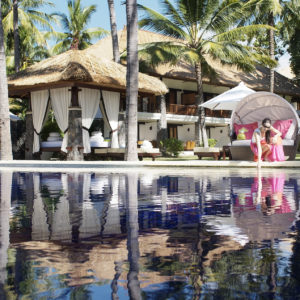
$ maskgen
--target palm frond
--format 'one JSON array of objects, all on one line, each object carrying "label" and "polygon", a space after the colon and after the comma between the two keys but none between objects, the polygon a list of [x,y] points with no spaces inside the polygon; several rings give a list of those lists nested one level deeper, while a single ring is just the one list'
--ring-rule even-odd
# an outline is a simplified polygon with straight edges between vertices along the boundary
[{"label": "palm frond", "polygon": [[139,23],[139,27],[141,28],[145,28],[154,30],[154,31],[165,35],[168,36],[180,39],[185,39],[186,35],[186,32],[179,26],[170,21],[168,18],[153,10],[144,6],[138,4],[138,8],[144,12],[147,17],[143,18]]},{"label": "palm frond", "polygon": [[240,27],[234,28],[225,32],[215,35],[217,36],[212,37],[218,41],[228,41],[239,40],[243,40],[247,39],[248,36],[256,33],[261,33],[262,29],[267,30],[273,29],[271,30],[275,30],[277,29],[273,27],[268,25],[259,25],[253,24],[255,25],[251,25]]}]

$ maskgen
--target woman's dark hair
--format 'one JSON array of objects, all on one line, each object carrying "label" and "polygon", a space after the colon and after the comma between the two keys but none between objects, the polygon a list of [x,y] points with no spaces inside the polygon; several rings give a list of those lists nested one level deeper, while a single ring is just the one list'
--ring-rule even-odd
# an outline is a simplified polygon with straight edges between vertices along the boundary
[{"label": "woman's dark hair", "polygon": [[[271,138],[270,140],[271,135],[271,131],[269,130],[268,129],[265,133],[265,138],[267,143],[270,144]],[[269,129],[269,127],[264,125],[267,123],[270,123],[271,125],[271,120],[269,118],[265,118],[264,120],[263,118],[262,125],[262,126]]]}]

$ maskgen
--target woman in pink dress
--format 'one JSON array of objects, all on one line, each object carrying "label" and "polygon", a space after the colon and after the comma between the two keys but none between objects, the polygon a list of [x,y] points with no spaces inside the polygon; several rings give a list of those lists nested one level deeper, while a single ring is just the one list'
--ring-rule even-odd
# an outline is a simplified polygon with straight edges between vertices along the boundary
[{"label": "woman in pink dress", "polygon": [[[250,146],[254,154],[254,161],[257,161],[259,167],[261,161],[284,161],[285,159],[282,142],[281,136],[281,132],[271,126],[271,121],[269,118],[265,118],[262,122],[262,125],[254,131]],[[273,136],[270,134],[273,133]]]}]

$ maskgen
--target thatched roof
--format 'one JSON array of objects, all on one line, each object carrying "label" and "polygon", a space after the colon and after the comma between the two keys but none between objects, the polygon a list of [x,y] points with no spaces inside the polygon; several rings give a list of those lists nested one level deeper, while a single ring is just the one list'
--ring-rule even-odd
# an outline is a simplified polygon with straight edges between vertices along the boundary
[{"label": "thatched roof", "polygon": [[[96,56],[83,50],[70,50],[66,52],[49,58],[33,65],[24,70],[17,73],[11,76],[8,81],[9,90],[9,94],[15,96],[20,94],[20,91],[32,90],[37,88],[41,88],[69,83],[82,83],[110,89],[122,90],[126,90],[126,67],[104,58],[100,55]],[[166,94],[168,90],[164,83],[157,78],[145,74],[139,73],[139,92],[147,93],[157,95]]]},{"label": "thatched roof", "polygon": [[[259,65],[253,73],[246,73],[240,70],[235,67],[225,66],[216,61],[210,59],[210,63],[217,73],[217,78],[213,79],[210,78],[204,74],[203,83],[207,84],[231,87],[238,85],[242,81],[250,88],[259,91],[269,91],[269,69]],[[151,75],[156,76],[181,80],[188,81],[196,81],[195,71],[193,67],[183,62],[182,62],[173,67],[167,64],[158,66]],[[275,71],[275,83],[274,92],[281,95],[300,96],[300,88],[291,80]],[[111,38],[109,35],[86,50],[92,53],[96,53],[100,56],[112,60],[112,45]],[[163,35],[143,30],[139,30],[138,35],[138,40],[139,44],[142,44],[169,40],[172,39]],[[119,42],[120,52],[123,52],[126,48],[126,28],[125,28],[119,32]],[[173,37],[172,41],[176,41]]]}]

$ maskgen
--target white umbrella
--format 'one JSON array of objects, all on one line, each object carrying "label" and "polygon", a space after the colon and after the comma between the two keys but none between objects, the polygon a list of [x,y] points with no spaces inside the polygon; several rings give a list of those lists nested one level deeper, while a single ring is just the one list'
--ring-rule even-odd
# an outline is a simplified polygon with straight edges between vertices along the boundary
[{"label": "white umbrella", "polygon": [[255,93],[255,91],[245,86],[244,82],[240,82],[239,85],[219,95],[200,105],[200,106],[211,109],[212,110],[234,110],[238,102],[245,97],[253,93]]}]

